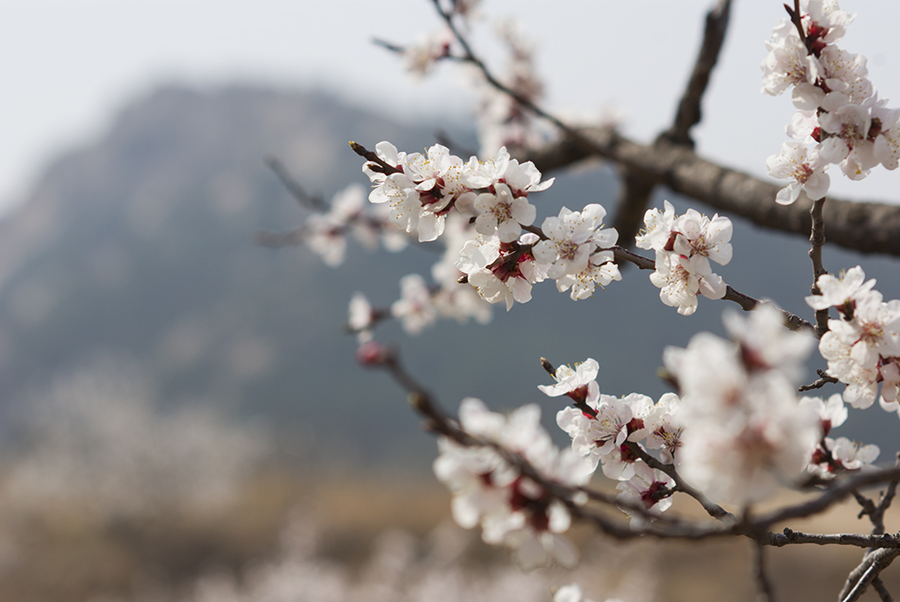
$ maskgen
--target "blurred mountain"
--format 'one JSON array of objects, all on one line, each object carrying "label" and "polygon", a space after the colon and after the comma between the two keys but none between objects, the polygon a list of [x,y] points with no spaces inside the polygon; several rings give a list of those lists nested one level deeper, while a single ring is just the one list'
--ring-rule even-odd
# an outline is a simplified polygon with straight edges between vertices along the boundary
[{"label": "blurred mountain", "polygon": [[[0,399],[6,424],[59,375],[109,356],[136,362],[158,389],[158,397],[172,406],[204,401],[250,416],[266,417],[294,434],[298,443],[317,459],[406,471],[428,467],[435,445],[405,405],[403,392],[383,374],[365,372],[353,363],[354,341],[341,332],[350,295],[364,290],[375,305],[388,305],[398,296],[398,278],[413,271],[426,275],[435,255],[417,248],[398,256],[352,248],[341,269],[326,268],[308,249],[265,249],[252,243],[257,230],[289,230],[306,215],[262,162],[267,155],[279,158],[305,188],[329,198],[350,182],[365,183],[360,161],[346,146],[351,139],[370,147],[386,139],[411,152],[431,145],[442,122],[397,124],[323,93],[236,87],[203,90],[168,86],[132,103],[117,116],[103,137],[54,160],[26,203],[0,222]],[[655,397],[666,389],[655,375],[665,345],[685,345],[693,333],[705,329],[720,333],[723,304],[702,300],[697,315],[685,319],[661,304],[646,275],[627,269],[624,280],[598,292],[592,300],[574,303],[548,286],[536,287],[534,300],[507,313],[496,307],[492,326],[442,324],[412,339],[390,324],[379,338],[398,341],[411,371],[452,410],[464,395],[478,395],[497,408],[540,402],[550,423],[559,405],[537,392],[536,385],[548,381],[537,361],[543,355],[558,365],[595,357],[601,363],[601,390],[619,396],[636,390]],[[808,293],[811,270],[803,238],[763,232],[737,222],[734,261],[718,272],[739,290],[758,297],[772,297],[792,311],[809,314],[801,299]],[[616,181],[611,170],[597,166],[564,176],[539,199],[539,216],[555,215],[561,205],[577,208],[598,201],[613,212]],[[878,278],[886,298],[900,297],[895,263],[828,250],[825,264],[834,271],[864,262],[867,273]],[[894,441],[897,424],[877,416],[855,428],[860,439]],[[458,127],[454,135],[467,144],[474,136]]]}]

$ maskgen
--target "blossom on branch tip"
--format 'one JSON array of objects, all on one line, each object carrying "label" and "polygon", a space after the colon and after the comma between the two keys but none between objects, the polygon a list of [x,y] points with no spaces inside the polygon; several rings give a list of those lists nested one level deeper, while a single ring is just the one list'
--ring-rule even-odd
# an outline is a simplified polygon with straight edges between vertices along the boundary
[{"label": "blossom on branch tip", "polygon": [[732,248],[730,243],[733,227],[730,219],[716,215],[711,219],[692,209],[680,216],[675,215],[674,208],[668,201],[664,201],[664,212],[653,207],[644,214],[645,228],[636,236],[636,244],[639,248],[655,250],[655,270],[650,276],[651,282],[660,289],[660,299],[664,304],[676,308],[679,314],[691,316],[697,309],[697,295],[701,294],[712,299],[719,299],[725,296],[727,288],[722,279],[712,272],[709,260],[725,265],[732,259]]},{"label": "blossom on branch tip", "polygon": [[835,394],[829,397],[827,401],[819,397],[802,397],[799,404],[810,407],[815,412],[819,419],[822,432],[824,436],[828,435],[832,429],[841,425],[845,422],[848,416],[848,411],[840,394]]},{"label": "blossom on branch tip", "polygon": [[772,369],[781,371],[794,383],[800,382],[805,366],[804,362],[816,345],[816,339],[811,333],[790,331],[786,326],[782,312],[769,302],[759,304],[752,312],[740,313],[734,310],[723,312],[723,322],[731,338],[739,344],[741,357],[746,370]]},{"label": "blossom on branch tip", "polygon": [[684,426],[678,415],[680,404],[680,400],[677,394],[669,392],[662,395],[658,401],[647,413],[643,419],[647,436],[644,443],[650,449],[659,449],[662,461],[671,464],[676,464],[678,460],[677,450],[681,447],[681,438]]},{"label": "blossom on branch tip", "polygon": [[823,479],[830,479],[845,471],[855,471],[868,467],[876,460],[880,453],[880,449],[875,444],[862,444],[843,437],[836,438],[824,437],[818,448],[813,453],[807,471]]},{"label": "blossom on branch tip", "polygon": [[620,399],[609,395],[601,395],[595,400],[587,401],[585,405],[589,411],[578,405],[560,410],[557,415],[557,425],[572,438],[572,449],[580,455],[589,459],[593,471],[599,464],[607,477],[619,480],[628,480],[634,476],[634,464],[637,458],[626,445],[626,441],[638,441],[646,436],[644,420],[653,406],[652,400],[644,395],[633,393]]},{"label": "blossom on branch tip", "polygon": [[772,39],[765,43],[768,53],[761,65],[763,73],[763,83],[762,92],[773,96],[781,94],[791,86],[806,82],[815,83],[821,69],[816,57],[808,54],[793,24],[787,19],[781,19],[773,30]]},{"label": "blossom on branch tip", "polygon": [[427,150],[426,155],[415,153],[408,155],[387,142],[382,142],[376,145],[376,155],[398,171],[386,174],[374,168],[372,163],[365,163],[363,170],[375,185],[368,199],[374,203],[389,203],[391,210],[391,216],[402,229],[409,233],[417,232],[419,241],[423,242],[436,240],[444,231],[445,218],[455,202],[474,202],[475,193],[463,182],[463,163],[461,159],[450,154],[448,149],[441,145],[434,145]]},{"label": "blossom on branch tip", "polygon": [[613,251],[601,251],[591,254],[586,269],[574,274],[566,274],[556,279],[557,287],[561,293],[571,288],[570,296],[571,300],[582,300],[592,296],[597,286],[604,287],[615,281],[621,280],[621,273],[617,265],[614,261]]},{"label": "blossom on branch tip", "polygon": [[578,364],[573,368],[567,365],[562,365],[557,368],[553,377],[557,384],[553,385],[538,385],[539,390],[551,397],[566,395],[579,403],[585,403],[589,401],[596,401],[599,395],[599,386],[596,380],[599,370],[599,363],[591,357],[583,362]]},{"label": "blossom on branch tip", "polygon": [[829,296],[820,300],[815,295],[809,304],[840,303],[841,319],[827,321],[829,329],[819,341],[819,352],[828,362],[827,374],[848,385],[843,394],[844,400],[857,408],[868,408],[876,400],[880,383],[882,383],[882,406],[889,410],[896,399],[900,375],[896,361],[900,356],[900,301],[883,302],[881,293],[872,289],[873,280],[862,284],[864,277],[862,270],[855,268],[847,273],[843,279],[823,279]]},{"label": "blossom on branch tip", "polygon": [[362,343],[372,339],[372,330],[374,326],[376,318],[376,314],[368,300],[362,292],[356,292],[351,298],[349,306],[349,312],[348,327],[350,331],[356,334],[358,342]]},{"label": "blossom on branch tip", "polygon": [[381,366],[388,362],[391,357],[391,352],[386,346],[374,340],[369,339],[360,343],[356,352],[356,358],[359,364],[368,368]]},{"label": "blossom on branch tip", "polygon": [[711,299],[721,299],[726,294],[726,286],[719,276],[711,272],[708,262],[702,257],[689,258],[672,253],[657,252],[655,271],[649,275],[651,282],[660,289],[660,300],[665,304],[676,309],[680,315],[692,315],[697,309],[697,295],[701,294]]},{"label": "blossom on branch tip", "polygon": [[597,247],[608,248],[615,244],[618,235],[614,228],[599,230],[602,226],[602,221],[606,214],[605,208],[598,204],[587,204],[581,212],[573,212],[565,207],[561,208],[557,217],[549,217],[544,220],[541,228],[547,239],[539,241],[534,247],[534,256],[537,261],[546,266],[548,278],[558,279],[566,275],[577,274],[587,269],[591,255]]}]

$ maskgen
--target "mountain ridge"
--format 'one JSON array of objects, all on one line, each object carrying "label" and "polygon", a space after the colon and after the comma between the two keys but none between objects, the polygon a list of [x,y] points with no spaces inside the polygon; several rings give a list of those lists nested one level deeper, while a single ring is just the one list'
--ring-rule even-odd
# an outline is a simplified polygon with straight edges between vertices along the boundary
[{"label": "mountain ridge", "polygon": [[[345,145],[352,138],[369,146],[386,139],[409,151],[431,146],[438,123],[400,124],[346,104],[328,93],[236,86],[203,89],[168,85],[124,107],[101,137],[59,157],[48,168],[28,202],[0,221],[0,391],[4,422],[59,372],[89,366],[96,356],[111,355],[134,360],[157,384],[164,404],[176,405],[206,400],[243,415],[258,415],[298,429],[322,458],[416,470],[427,467],[433,444],[403,402],[404,394],[386,375],[362,371],[352,362],[356,342],[340,333],[350,295],[360,289],[382,307],[397,298],[399,277],[411,272],[427,274],[435,255],[413,249],[401,255],[369,254],[352,245],[345,264],[336,271],[323,266],[308,249],[267,249],[252,244],[253,232],[294,228],[306,215],[262,161],[275,155],[306,189],[330,197],[349,182],[365,183],[359,161]],[[416,338],[405,337],[395,323],[378,330],[380,340],[401,342],[401,353],[408,366],[452,410],[464,395],[482,396],[492,407],[506,408],[536,401],[545,407],[545,421],[551,425],[558,405],[536,391],[547,380],[537,361],[543,355],[556,364],[599,359],[602,392],[623,395],[635,390],[656,397],[667,388],[655,375],[665,345],[683,345],[700,329],[723,333],[720,316],[729,305],[703,299],[696,315],[686,319],[660,303],[645,274],[629,268],[623,278],[589,300],[574,303],[547,285],[535,287],[534,300],[507,313],[496,307],[490,327],[442,323]],[[787,309],[802,314],[811,274],[803,239],[764,232],[735,219],[735,259],[719,273],[743,293],[783,300]],[[613,213],[617,183],[609,167],[567,174],[534,200],[541,216],[557,215],[559,207],[599,202]],[[888,298],[900,296],[894,263],[826,249],[826,264],[835,271],[862,262]],[[858,430],[885,438],[896,430],[875,417]],[[654,205],[667,195],[682,212],[688,201],[661,191]],[[473,133],[464,129],[452,134],[467,144]]]}]

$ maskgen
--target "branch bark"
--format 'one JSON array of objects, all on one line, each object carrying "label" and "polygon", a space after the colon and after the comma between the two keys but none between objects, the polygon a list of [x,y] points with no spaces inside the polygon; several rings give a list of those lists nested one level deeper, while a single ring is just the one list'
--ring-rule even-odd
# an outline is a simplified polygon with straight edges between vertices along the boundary
[{"label": "branch bark", "polygon": [[719,0],[714,8],[707,13],[703,41],[688,84],[680,100],[673,125],[660,136],[671,143],[686,145],[693,149],[695,143],[690,136],[690,129],[702,119],[701,103],[702,98],[708,85],[711,73],[717,62],[726,33],[730,16],[731,0]]},{"label": "branch bark", "polygon": [[[784,206],[776,204],[775,199],[780,186],[741,172],[724,167],[697,155],[689,148],[660,141],[650,145],[637,143],[608,128],[580,129],[578,139],[569,136],[518,158],[532,161],[543,173],[563,168],[583,160],[596,157],[606,159],[626,168],[637,170],[673,191],[695,199],[715,209],[743,217],[756,224],[770,229],[808,237],[811,231],[810,202],[804,193],[793,205]],[[900,256],[900,207],[870,202],[853,202],[829,197],[823,209],[823,217],[829,226],[829,242],[863,253]]]}]

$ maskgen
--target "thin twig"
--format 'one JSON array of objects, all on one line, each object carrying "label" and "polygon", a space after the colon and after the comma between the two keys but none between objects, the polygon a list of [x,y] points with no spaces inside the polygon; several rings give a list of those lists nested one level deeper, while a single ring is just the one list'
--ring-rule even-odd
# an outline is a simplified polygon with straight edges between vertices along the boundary
[{"label": "thin twig", "polygon": [[817,373],[820,378],[809,385],[804,385],[797,389],[801,392],[808,391],[821,388],[827,384],[833,384],[840,381],[836,378],[828,375],[822,369],[817,369]]},{"label": "thin twig", "polygon": [[637,443],[630,441],[626,441],[625,446],[634,454],[652,468],[659,470],[672,478],[675,483],[675,491],[680,491],[684,493],[698,501],[707,513],[712,517],[721,520],[726,519],[733,520],[734,516],[725,510],[720,506],[712,502],[701,492],[692,487],[685,482],[672,464],[667,464],[660,461],[641,448]]},{"label": "thin twig", "polygon": [[261,230],[254,233],[253,238],[255,244],[266,247],[275,248],[299,246],[304,240],[306,236],[305,230],[302,226],[293,230],[282,232],[267,231]]},{"label": "thin twig", "polygon": [[387,163],[374,152],[370,151],[354,141],[350,141],[349,144],[352,150],[358,155],[366,159],[370,167],[374,171],[388,175],[398,173],[402,173],[400,169]]},{"label": "thin twig", "polygon": [[[897,488],[900,483],[900,477],[891,480],[888,484],[888,486],[882,495],[878,505],[873,512],[868,515],[873,525],[873,534],[881,534],[885,533],[884,514],[891,505],[896,494]],[[898,453],[894,466],[900,466],[900,453]]]},{"label": "thin twig", "polygon": [[874,502],[854,489],[851,493],[861,508],[857,518],[861,518],[864,516],[870,515],[874,513],[876,508]]},{"label": "thin twig", "polygon": [[406,48],[402,46],[395,44],[379,38],[374,38],[370,41],[376,45],[385,48],[385,49],[398,54],[402,54],[406,52]]},{"label": "thin twig", "polygon": [[452,33],[462,49],[463,56],[460,60],[471,64],[479,70],[486,81],[493,87],[502,92],[533,113],[550,122],[566,133],[579,138],[578,132],[555,116],[546,111],[499,80],[490,70],[484,62],[474,52],[468,40],[457,26],[453,18],[453,13],[445,11],[438,0],[432,0],[435,8],[440,16]]},{"label": "thin twig", "polygon": [[325,212],[330,209],[330,205],[318,195],[308,193],[287,170],[279,159],[270,156],[265,158],[264,162],[280,181],[285,188],[301,206],[305,206],[319,212]]},{"label": "thin twig", "polygon": [[[743,521],[725,520],[711,524],[694,523],[672,518],[661,519],[660,524],[647,524],[640,527],[630,527],[576,504],[574,499],[578,493],[586,493],[589,499],[622,507],[630,507],[627,503],[598,492],[583,488],[572,488],[548,480],[518,453],[511,452],[494,442],[468,433],[440,407],[431,396],[402,366],[395,352],[388,352],[382,365],[408,393],[411,406],[426,418],[425,429],[446,436],[463,445],[487,446],[494,449],[521,474],[528,477],[566,505],[574,518],[592,524],[602,532],[617,539],[630,539],[643,536],[665,539],[697,540],[733,535],[749,537],[760,545],[780,547],[791,544],[844,545],[871,548],[879,548],[879,552],[892,551],[900,552],[900,539],[890,535],[869,535],[847,534],[825,535],[797,533],[787,529],[781,534],[765,532],[773,523],[796,517],[808,516],[824,510],[845,497],[854,489],[893,479],[900,479],[900,468],[884,469],[858,475],[837,485],[812,502],[780,510],[761,517],[747,518]],[[887,566],[894,556],[878,556],[879,567]],[[662,464],[648,455],[651,465],[658,467]],[[662,469],[675,471],[663,464]]]},{"label": "thin twig", "polygon": [[[611,248],[618,264],[623,261],[631,263],[643,270],[655,270],[655,261],[628,250],[618,245]],[[721,299],[736,302],[744,311],[750,311],[763,302],[736,290],[732,286],[727,286],[725,295]],[[812,324],[790,312],[781,309],[787,327],[792,330],[813,329]]]},{"label": "thin twig", "polygon": [[675,144],[681,144],[693,147],[694,143],[690,135],[690,129],[701,120],[701,102],[708,85],[711,73],[717,62],[724,41],[728,26],[731,6],[731,0],[719,0],[713,8],[707,13],[703,39],[689,82],[680,100],[673,125],[660,136]]},{"label": "thin twig", "polygon": [[784,6],[790,17],[791,21],[794,25],[803,44],[809,50],[806,33],[802,24],[802,19],[799,0],[794,0],[793,5],[793,9],[786,4]]},{"label": "thin twig", "polygon": [[880,577],[873,578],[872,582],[873,590],[874,588],[879,595],[882,602],[893,602],[893,598],[887,590],[885,585]]},{"label": "thin twig", "polygon": [[[540,149],[533,149],[517,157],[521,161],[531,160],[544,174],[590,158],[600,158],[638,170],[674,192],[697,200],[716,210],[743,217],[762,227],[808,237],[811,230],[808,197],[804,194],[792,205],[779,205],[775,201],[778,192],[784,185],[727,168],[699,156],[692,150],[682,145],[666,144],[640,144],[609,128],[581,128],[578,133],[591,144],[565,139],[552,142]],[[900,256],[900,204],[839,200],[830,196],[822,214],[828,225],[828,242],[864,253],[875,253]]]},{"label": "thin twig", "polygon": [[761,542],[757,541],[754,546],[754,555],[753,570],[755,581],[757,585],[758,594],[757,598],[758,602],[774,602],[774,597],[771,583],[768,577],[765,567],[765,547]]}]

